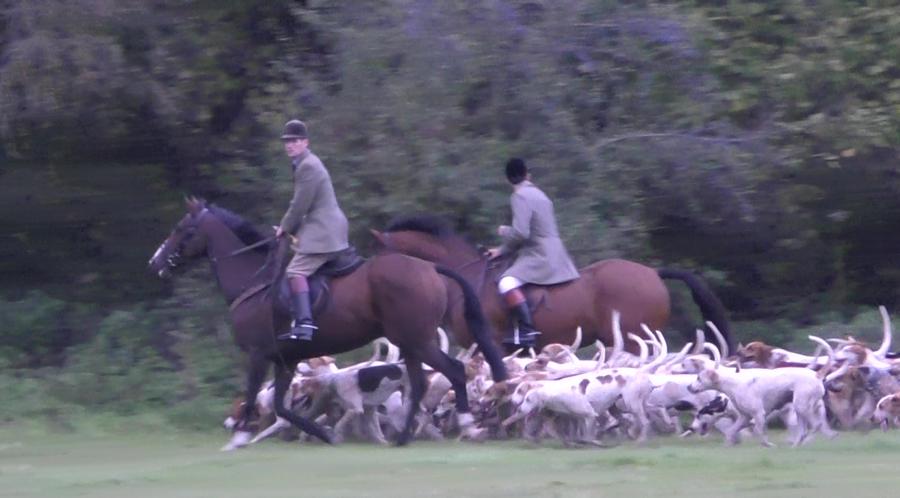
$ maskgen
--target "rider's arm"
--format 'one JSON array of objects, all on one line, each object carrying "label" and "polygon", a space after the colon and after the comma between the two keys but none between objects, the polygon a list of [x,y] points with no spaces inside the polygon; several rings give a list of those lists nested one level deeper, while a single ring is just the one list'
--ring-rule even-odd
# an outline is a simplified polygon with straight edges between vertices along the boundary
[{"label": "rider's arm", "polygon": [[502,226],[499,231],[503,241],[500,251],[504,254],[515,250],[529,239],[531,235],[530,231],[530,227],[532,212],[531,208],[523,196],[514,193],[511,197],[511,204],[513,216],[512,226]]}]

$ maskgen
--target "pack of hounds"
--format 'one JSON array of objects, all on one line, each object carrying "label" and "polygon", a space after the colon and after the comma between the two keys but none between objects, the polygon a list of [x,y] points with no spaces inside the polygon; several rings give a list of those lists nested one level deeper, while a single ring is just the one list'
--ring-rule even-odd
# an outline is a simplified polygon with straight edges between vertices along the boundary
[{"label": "pack of hounds", "polygon": [[[612,313],[614,339],[611,351],[598,341],[593,359],[580,359],[575,353],[581,338],[580,330],[573,345],[551,344],[522,358],[520,351],[504,358],[510,378],[494,384],[484,358],[471,347],[456,355],[466,366],[467,388],[476,422],[462,430],[454,406],[454,392],[445,376],[428,370],[428,387],[416,420],[416,437],[435,440],[450,438],[475,440],[524,438],[537,443],[549,438],[567,445],[613,446],[632,439],[641,444],[651,437],[671,434],[687,437],[721,433],[726,445],[738,444],[743,438],[754,437],[764,446],[774,446],[766,432],[771,423],[782,424],[792,447],[809,442],[817,432],[831,439],[838,434],[832,427],[848,430],[888,429],[900,423],[900,362],[889,353],[892,331],[888,313],[882,306],[883,341],[876,351],[851,337],[827,340],[810,335],[817,348],[811,357],[755,341],[731,353],[714,324],[706,323],[719,345],[707,342],[704,332],[697,329],[696,340],[671,353],[662,333],[645,327],[641,334],[621,332],[619,313]],[[353,439],[385,444],[402,430],[405,414],[406,370],[396,348],[383,338],[374,342],[375,352],[369,361],[340,368],[331,357],[314,358],[300,364],[284,402],[299,414],[316,420],[333,431],[335,443]],[[264,386],[257,397],[254,443],[279,433],[283,438],[298,437],[288,422],[275,416],[272,383]],[[224,426],[232,428],[241,407],[238,399]],[[444,351],[449,350],[446,335],[439,328],[437,336]],[[635,347],[625,348],[626,341],[632,341]]]}]

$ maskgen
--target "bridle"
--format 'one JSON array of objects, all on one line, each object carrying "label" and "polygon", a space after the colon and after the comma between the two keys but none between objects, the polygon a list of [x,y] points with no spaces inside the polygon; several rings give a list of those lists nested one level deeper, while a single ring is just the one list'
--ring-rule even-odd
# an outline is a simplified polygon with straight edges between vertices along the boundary
[{"label": "bridle", "polygon": [[[184,249],[187,244],[194,236],[198,229],[197,227],[204,216],[210,212],[205,206],[202,211],[196,215],[191,217],[192,222],[188,226],[184,228],[185,234],[180,239],[177,245],[166,258],[165,263],[169,269],[174,269],[178,267],[183,259],[182,254]],[[168,237],[159,247],[151,259],[151,263],[160,254],[165,251],[169,243]]]}]

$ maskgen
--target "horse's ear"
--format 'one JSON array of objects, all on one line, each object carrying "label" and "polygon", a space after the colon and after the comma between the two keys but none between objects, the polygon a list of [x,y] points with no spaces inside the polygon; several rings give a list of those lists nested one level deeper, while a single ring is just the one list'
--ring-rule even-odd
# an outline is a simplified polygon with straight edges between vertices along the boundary
[{"label": "horse's ear", "polygon": [[204,209],[206,204],[206,201],[200,198],[193,196],[185,197],[185,201],[188,209],[191,214],[196,214]]},{"label": "horse's ear", "polygon": [[387,242],[385,239],[385,235],[381,232],[375,229],[368,229],[372,235],[375,239],[378,246],[381,247],[387,247]]}]

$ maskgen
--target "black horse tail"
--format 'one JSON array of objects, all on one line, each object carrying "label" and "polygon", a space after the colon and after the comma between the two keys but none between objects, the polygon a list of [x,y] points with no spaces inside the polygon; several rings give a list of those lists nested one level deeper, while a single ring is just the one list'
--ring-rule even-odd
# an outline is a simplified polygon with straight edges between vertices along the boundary
[{"label": "black horse tail", "polygon": [[477,294],[471,285],[461,276],[455,272],[443,266],[435,265],[437,272],[455,281],[461,287],[464,299],[464,316],[468,327],[474,339],[489,365],[495,382],[506,380],[508,376],[501,353],[488,330],[487,323]]},{"label": "black horse tail", "polygon": [[[690,288],[693,299],[700,309],[704,321],[710,321],[717,327],[722,334],[731,353],[737,350],[726,315],[725,309],[718,297],[710,290],[700,277],[689,271],[663,268],[657,270],[660,277],[664,279],[677,279],[682,281]],[[706,337],[710,337],[711,332],[708,327],[704,326],[708,333]]]}]

